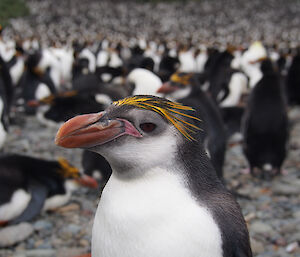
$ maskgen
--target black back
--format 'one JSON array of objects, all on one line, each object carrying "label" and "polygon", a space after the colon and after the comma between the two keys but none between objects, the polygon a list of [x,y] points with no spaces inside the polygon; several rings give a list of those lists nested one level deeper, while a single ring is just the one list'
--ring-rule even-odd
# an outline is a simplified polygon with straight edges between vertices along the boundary
[{"label": "black back", "polygon": [[251,170],[253,174],[253,168],[258,168],[262,170],[264,164],[271,164],[274,170],[278,173],[286,154],[286,145],[288,137],[288,120],[285,99],[278,74],[272,69],[272,64],[268,59],[262,63],[261,69],[263,73],[263,77],[256,85],[250,95],[243,119],[244,152],[249,162]]},{"label": "black back", "polygon": [[63,96],[56,96],[52,103],[49,110],[45,112],[44,116],[45,118],[56,122],[60,122],[65,121],[77,115],[98,112],[104,110],[103,105],[96,102],[93,95],[87,94],[77,94],[77,95],[65,97]]},{"label": "black back", "polygon": [[49,161],[26,156],[15,154],[10,155],[4,155],[0,157],[0,205],[1,205],[9,201],[12,195],[15,190],[20,189],[28,190],[29,185],[33,180],[38,182],[44,185],[48,188],[48,197],[57,194],[65,194],[64,183],[64,179],[56,172],[60,167],[57,161]]},{"label": "black back", "polygon": [[192,141],[185,140],[184,144],[178,149],[178,159],[183,163],[187,180],[187,184],[191,192],[199,202],[199,204],[206,206],[213,216],[221,232],[223,257],[251,257],[252,255],[249,239],[248,231],[241,211],[239,206],[231,194],[226,189],[222,182],[218,178],[212,165],[205,153],[200,140]]},{"label": "black back", "polygon": [[161,79],[163,83],[164,82],[168,81],[171,75],[176,72],[176,71],[179,66],[180,62],[178,58],[176,57],[171,57],[167,55],[163,56],[159,65],[159,68],[158,75]]},{"label": "black back", "polygon": [[[209,90],[213,100],[217,102],[221,102],[224,98],[225,99],[229,92],[228,86],[231,76],[235,72],[230,66],[233,56],[227,50],[221,53],[217,52],[213,52],[207,61],[205,69],[206,73],[208,74]],[[219,92],[223,92],[223,95],[220,99]]]},{"label": "black back", "polygon": [[0,81],[2,89],[1,90],[1,94],[4,94],[5,96],[7,106],[6,107],[8,112],[8,114],[12,103],[14,91],[13,89],[12,80],[9,72],[9,68],[7,64],[2,58],[0,55]]},{"label": "black back", "polygon": [[299,105],[300,103],[300,53],[294,57],[291,65],[288,71],[286,82],[287,89],[287,93],[289,104],[295,104]]}]

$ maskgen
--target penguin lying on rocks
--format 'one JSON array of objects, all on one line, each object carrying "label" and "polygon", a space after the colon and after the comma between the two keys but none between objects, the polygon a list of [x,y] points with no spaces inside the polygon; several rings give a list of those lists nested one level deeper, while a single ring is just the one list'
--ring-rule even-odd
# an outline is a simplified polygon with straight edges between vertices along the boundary
[{"label": "penguin lying on rocks", "polygon": [[73,191],[80,185],[96,188],[98,186],[96,181],[92,178],[86,175],[81,174],[77,168],[69,164],[69,162],[62,158],[57,161],[51,161],[15,154],[5,155],[0,157],[0,225],[17,223],[31,220],[43,210],[47,210],[56,208],[66,204],[69,200]]},{"label": "penguin lying on rocks", "polygon": [[102,104],[98,103],[93,95],[86,93],[79,93],[76,91],[68,91],[57,94],[53,94],[38,101],[30,101],[27,103],[29,106],[38,108],[37,111],[37,117],[40,122],[45,125],[51,127],[56,127],[58,123],[63,122],[78,114],[83,114],[93,112],[101,111],[104,109]]},{"label": "penguin lying on rocks", "polygon": [[128,257],[160,257],[164,256],[181,257],[248,257],[252,256],[247,228],[239,206],[220,180],[204,150],[199,133],[193,133],[199,129],[193,122],[199,119],[193,115],[192,108],[158,97],[144,95],[126,98],[115,102],[103,112],[78,116],[65,123],[58,132],[56,138],[56,144],[63,147],[72,148],[82,148],[94,151],[104,156],[111,165],[113,172],[102,193],[94,221],[92,236],[92,257],[113,257],[117,256]]}]

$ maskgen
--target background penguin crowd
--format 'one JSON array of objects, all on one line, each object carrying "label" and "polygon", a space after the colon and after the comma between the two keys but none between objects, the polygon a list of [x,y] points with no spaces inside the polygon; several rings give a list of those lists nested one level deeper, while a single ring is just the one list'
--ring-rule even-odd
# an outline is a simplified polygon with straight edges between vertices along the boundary
[{"label": "background penguin crowd", "polygon": [[[259,42],[255,42],[246,49],[227,45],[225,51],[212,46],[183,45],[170,42],[149,41],[138,39],[130,46],[121,41],[117,42],[103,39],[94,53],[90,48],[91,44],[75,42],[70,46],[40,48],[30,48],[26,52],[23,47],[25,42],[15,42],[11,60],[5,61],[1,57],[1,90],[2,104],[1,133],[3,146],[9,125],[9,117],[24,111],[29,115],[36,115],[45,126],[57,126],[75,115],[102,111],[113,101],[135,94],[165,95],[175,100],[194,107],[204,120],[205,146],[220,178],[221,177],[227,141],[233,140],[232,135],[236,133],[240,134],[237,138],[241,141],[241,125],[243,119],[243,131],[245,155],[253,172],[253,159],[262,158],[263,165],[277,169],[272,174],[278,174],[284,158],[288,135],[288,123],[286,115],[286,104],[297,104],[295,89],[297,91],[299,49],[283,50],[291,54],[284,56],[277,52],[281,59],[269,59],[270,65],[274,67],[273,71],[278,90],[277,98],[269,93],[271,89],[266,89],[266,93],[256,92],[256,85],[260,85],[266,74],[265,65],[260,64],[274,52],[273,48],[266,48]],[[264,156],[272,156],[275,148],[282,152],[280,164],[271,164],[267,157],[258,157],[260,145],[250,146],[250,142],[257,141],[256,133],[249,122],[249,116],[257,118],[263,109],[268,117],[276,115],[268,115],[273,111],[270,103],[270,110],[257,106],[257,102],[276,102],[281,99],[277,106],[285,118],[281,135],[282,143],[275,147],[269,147]],[[82,162],[87,169],[89,174],[102,169],[106,182],[110,173],[110,168],[106,161],[90,154],[84,153]],[[279,71],[279,62],[283,58],[293,59],[289,64],[281,65]],[[13,67],[22,61],[23,72]],[[246,98],[250,94],[248,105]],[[262,128],[262,122],[256,126]]]}]

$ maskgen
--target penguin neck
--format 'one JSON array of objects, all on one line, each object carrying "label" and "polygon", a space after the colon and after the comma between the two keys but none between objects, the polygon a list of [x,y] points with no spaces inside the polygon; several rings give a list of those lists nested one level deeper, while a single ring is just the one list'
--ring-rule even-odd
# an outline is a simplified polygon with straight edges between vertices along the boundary
[{"label": "penguin neck", "polygon": [[206,191],[212,188],[218,188],[218,184],[222,184],[218,178],[215,171],[210,162],[201,144],[200,138],[198,141],[190,141],[183,139],[179,144],[177,149],[172,155],[167,158],[164,158],[164,161],[157,164],[149,165],[140,165],[136,163],[133,165],[110,163],[112,168],[113,178],[124,181],[135,181],[139,180],[144,181],[149,181],[153,178],[169,176],[173,177],[184,183],[186,188],[188,188],[191,193],[196,190],[197,192],[202,191]]},{"label": "penguin neck", "polygon": [[202,145],[200,137],[200,133],[197,134],[194,141],[186,141],[178,150],[178,158],[181,164],[184,171],[185,180],[187,181],[187,184],[191,192],[198,194],[203,191],[207,192],[211,190],[223,190],[223,185],[221,181],[218,177],[215,170],[212,165]]},{"label": "penguin neck", "polygon": [[163,164],[150,166],[148,165],[142,166],[144,165],[138,165],[138,163],[132,164],[133,165],[127,164],[119,165],[115,163],[110,163],[112,168],[112,172],[116,178],[126,181],[127,180],[148,179],[152,176],[156,176],[163,173],[168,173],[177,172],[177,167],[176,162],[173,158],[172,160],[166,160]]}]

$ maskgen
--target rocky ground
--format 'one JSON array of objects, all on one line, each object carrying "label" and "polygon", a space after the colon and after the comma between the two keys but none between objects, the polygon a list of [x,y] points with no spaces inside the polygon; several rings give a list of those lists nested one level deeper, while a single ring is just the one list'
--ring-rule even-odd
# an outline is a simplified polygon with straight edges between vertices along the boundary
[{"label": "rocky ground", "polygon": [[[261,257],[293,257],[300,256],[300,160],[300,108],[292,108],[290,112],[290,117],[293,124],[289,147],[289,153],[284,165],[284,173],[271,181],[261,181],[252,177],[243,171],[247,164],[242,152],[241,145],[236,145],[227,149],[225,175],[229,188],[244,196],[238,199],[248,224],[249,228],[254,256]],[[50,257],[54,256],[61,257],[71,257],[83,253],[89,252],[90,246],[92,221],[97,204],[100,190],[90,190],[82,188],[73,195],[71,201],[68,205],[51,212],[42,214],[29,224],[22,224],[15,228],[16,231],[6,230],[0,230],[0,244],[9,244],[16,239],[21,241],[11,246],[0,249],[0,256],[6,257],[10,256],[17,257]],[[19,116],[18,121],[25,123],[12,126],[4,151],[21,153],[51,159],[61,156],[68,158],[73,163],[80,167],[81,150],[60,149],[54,145],[55,128],[47,128],[39,124],[35,117],[29,117]],[[22,240],[22,232],[27,239]]]}]

